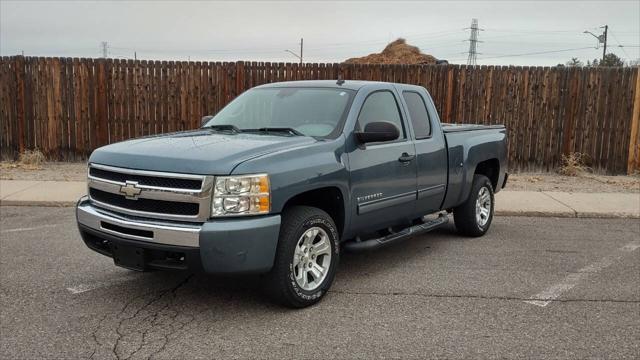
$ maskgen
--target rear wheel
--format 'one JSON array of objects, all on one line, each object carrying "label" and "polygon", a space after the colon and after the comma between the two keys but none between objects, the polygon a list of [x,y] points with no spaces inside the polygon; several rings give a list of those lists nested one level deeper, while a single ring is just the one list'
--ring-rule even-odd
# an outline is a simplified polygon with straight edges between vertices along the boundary
[{"label": "rear wheel", "polygon": [[471,192],[466,202],[454,209],[454,214],[455,226],[461,234],[475,237],[484,235],[488,230],[492,221],[494,210],[494,196],[493,187],[489,179],[483,175],[474,175]]},{"label": "rear wheel", "polygon": [[333,281],[339,257],[338,234],[336,227],[331,217],[325,212],[316,208],[304,206],[295,206],[284,212],[282,216],[282,222],[277,253],[273,269],[268,275],[267,289],[276,301],[286,306],[297,308],[309,306],[319,301],[326,293]]}]

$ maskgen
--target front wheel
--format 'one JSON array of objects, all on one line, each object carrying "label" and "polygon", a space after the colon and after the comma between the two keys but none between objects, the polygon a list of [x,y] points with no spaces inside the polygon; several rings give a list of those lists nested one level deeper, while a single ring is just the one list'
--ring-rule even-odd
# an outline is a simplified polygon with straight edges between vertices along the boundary
[{"label": "front wheel", "polygon": [[309,306],[319,301],[326,293],[333,282],[339,258],[338,232],[332,218],[325,212],[316,208],[304,206],[294,206],[283,213],[277,252],[273,269],[268,275],[267,290],[277,302],[289,307],[299,308]]},{"label": "front wheel", "polygon": [[492,221],[494,210],[494,194],[493,187],[489,179],[483,175],[474,175],[471,192],[467,200],[461,205],[454,209],[454,217],[455,225],[459,232],[464,235],[476,237],[484,235],[488,230]]}]

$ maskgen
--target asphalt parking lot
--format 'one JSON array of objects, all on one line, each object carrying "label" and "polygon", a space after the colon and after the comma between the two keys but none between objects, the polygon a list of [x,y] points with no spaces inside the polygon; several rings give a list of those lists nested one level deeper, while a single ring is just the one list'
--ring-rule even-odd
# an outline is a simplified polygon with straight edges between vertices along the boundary
[{"label": "asphalt parking lot", "polygon": [[0,359],[64,358],[127,359],[224,358],[556,358],[639,358],[640,354],[640,226],[639,220],[498,217],[486,237],[474,239],[458,237],[450,227],[371,254],[344,254],[332,291],[315,307],[293,311],[270,304],[259,290],[260,278],[223,279],[182,273],[137,273],[115,267],[111,260],[86,249],[75,228],[73,208],[1,207],[0,238]]}]

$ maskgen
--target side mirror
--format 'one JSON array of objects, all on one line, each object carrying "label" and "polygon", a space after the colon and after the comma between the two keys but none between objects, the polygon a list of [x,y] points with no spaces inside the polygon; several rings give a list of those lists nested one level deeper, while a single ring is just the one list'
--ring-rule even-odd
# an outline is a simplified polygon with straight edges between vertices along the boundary
[{"label": "side mirror", "polygon": [[209,115],[202,117],[201,122],[201,127],[203,126],[210,120],[215,116],[212,115]]},{"label": "side mirror", "polygon": [[385,121],[381,121],[375,122],[368,123],[365,127],[364,131],[360,132],[355,132],[356,137],[361,143],[380,142],[387,141],[391,141],[395,140],[399,138],[400,134],[399,130],[393,123]]}]

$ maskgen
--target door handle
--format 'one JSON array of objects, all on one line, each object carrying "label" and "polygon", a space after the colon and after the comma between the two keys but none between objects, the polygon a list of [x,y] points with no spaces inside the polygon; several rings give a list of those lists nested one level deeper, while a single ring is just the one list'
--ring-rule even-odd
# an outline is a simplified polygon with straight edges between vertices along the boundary
[{"label": "door handle", "polygon": [[409,154],[405,152],[398,158],[398,162],[399,161],[403,163],[406,163],[412,161],[415,157],[415,155],[413,154]]}]

